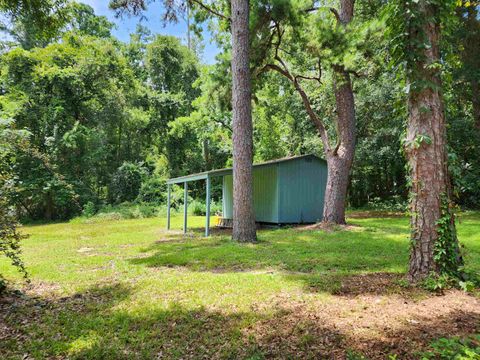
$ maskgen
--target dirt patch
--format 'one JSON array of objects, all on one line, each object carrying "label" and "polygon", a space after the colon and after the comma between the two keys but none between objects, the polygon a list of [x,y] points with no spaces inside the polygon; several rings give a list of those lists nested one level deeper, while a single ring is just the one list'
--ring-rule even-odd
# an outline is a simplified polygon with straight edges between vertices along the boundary
[{"label": "dirt patch", "polygon": [[346,277],[342,279],[340,288],[335,293],[335,295],[346,296],[356,296],[364,294],[379,295],[386,295],[390,294],[403,295],[410,297],[414,295],[427,294],[426,292],[418,288],[408,287],[403,286],[406,282],[405,276],[401,274],[389,273],[373,273],[371,274],[363,274]]},{"label": "dirt patch", "polygon": [[60,285],[54,283],[42,281],[35,281],[25,286],[24,290],[26,295],[36,297],[49,297],[54,296],[59,293],[60,293],[61,289]]},{"label": "dirt patch", "polygon": [[418,359],[418,351],[425,349],[432,340],[442,337],[459,336],[468,336],[480,331],[480,301],[474,297],[453,289],[441,296],[431,295],[421,300],[408,300],[401,296],[360,295],[352,297],[335,296],[330,303],[319,303],[293,302],[286,298],[277,298],[274,303],[277,310],[273,317],[259,322],[245,331],[246,337],[253,338],[268,358],[276,358],[283,359],[293,355],[297,358],[323,358],[344,359],[350,351],[362,353],[370,359],[386,359],[390,355],[396,354],[399,359]]},{"label": "dirt patch", "polygon": [[77,250],[78,253],[88,253],[96,249],[89,247],[83,247]]}]

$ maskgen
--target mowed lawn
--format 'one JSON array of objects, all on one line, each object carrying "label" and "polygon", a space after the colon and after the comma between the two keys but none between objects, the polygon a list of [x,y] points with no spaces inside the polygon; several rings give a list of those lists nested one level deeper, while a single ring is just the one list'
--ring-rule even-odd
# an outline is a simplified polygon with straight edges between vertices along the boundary
[{"label": "mowed lawn", "polygon": [[[385,358],[395,353],[401,358],[415,358],[414,352],[424,350],[433,339],[445,336],[465,336],[479,332],[480,306],[478,297],[454,290],[439,295],[408,287],[403,277],[408,263],[409,236],[408,219],[404,217],[367,217],[359,213],[352,213],[347,228],[327,231],[309,228],[260,229],[258,244],[239,244],[232,242],[226,231],[214,231],[210,239],[202,236],[204,217],[189,217],[189,225],[194,229],[184,236],[181,231],[182,217],[172,217],[173,231],[165,231],[165,218],[58,223],[23,227],[23,231],[31,236],[23,242],[24,258],[33,283],[27,288],[7,261],[0,259],[0,272],[24,291],[0,301],[0,359],[85,358],[105,359],[268,358],[360,358],[360,354],[370,358]],[[465,247],[465,261],[467,270],[480,272],[480,213],[466,213],[460,217],[458,225],[459,238]]]}]

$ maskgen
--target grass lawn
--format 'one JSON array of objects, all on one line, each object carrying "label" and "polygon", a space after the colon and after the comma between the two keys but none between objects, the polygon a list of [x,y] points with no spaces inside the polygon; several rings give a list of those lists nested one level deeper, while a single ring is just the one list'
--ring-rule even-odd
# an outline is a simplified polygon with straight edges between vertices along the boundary
[{"label": "grass lawn", "polygon": [[[193,230],[185,236],[180,232],[182,217],[172,217],[173,231],[165,232],[165,218],[90,222],[77,220],[67,223],[27,226],[23,230],[31,236],[24,242],[24,258],[32,279],[31,286],[22,285],[19,277],[6,261],[0,258],[0,272],[22,289],[21,293],[0,299],[0,358],[12,359],[75,358],[113,359],[214,358],[360,358],[358,353],[370,358],[387,358],[391,353],[403,358],[415,358],[414,352],[422,349],[434,339],[454,335],[465,336],[479,332],[480,302],[477,297],[455,290],[447,291],[440,296],[407,287],[403,278],[408,262],[408,219],[404,217],[364,217],[352,212],[348,228],[332,231],[292,228],[260,230],[258,244],[243,245],[232,242],[226,232],[214,231],[210,239],[202,236],[203,217],[188,217]],[[469,213],[461,216],[458,226],[459,238],[466,247],[466,268],[480,273],[480,213]]]}]

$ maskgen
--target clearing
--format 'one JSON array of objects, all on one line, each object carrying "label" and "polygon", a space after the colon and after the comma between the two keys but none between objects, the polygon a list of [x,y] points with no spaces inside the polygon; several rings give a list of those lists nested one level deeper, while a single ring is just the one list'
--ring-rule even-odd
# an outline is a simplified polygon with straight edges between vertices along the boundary
[{"label": "clearing", "polygon": [[[258,244],[241,245],[231,242],[226,231],[214,231],[211,238],[202,238],[203,217],[189,217],[189,225],[198,227],[186,236],[179,231],[165,232],[165,218],[88,222],[78,220],[68,223],[28,226],[23,229],[32,236],[24,242],[24,258],[32,279],[31,286],[22,285],[16,272],[2,258],[0,270],[23,290],[0,298],[0,354],[2,358],[94,358],[98,359],[209,358],[360,358],[360,353],[371,359],[384,359],[393,354],[402,359],[416,358],[435,338],[455,336],[463,337],[478,333],[480,326],[480,299],[455,289],[437,295],[409,287],[403,279],[408,260],[408,219],[402,216],[366,217],[359,213],[352,213],[349,228],[326,231],[312,227],[260,230]],[[480,213],[466,213],[460,217],[458,228],[460,242],[466,246],[466,268],[480,273]],[[181,216],[172,218],[173,227],[180,230]]]}]

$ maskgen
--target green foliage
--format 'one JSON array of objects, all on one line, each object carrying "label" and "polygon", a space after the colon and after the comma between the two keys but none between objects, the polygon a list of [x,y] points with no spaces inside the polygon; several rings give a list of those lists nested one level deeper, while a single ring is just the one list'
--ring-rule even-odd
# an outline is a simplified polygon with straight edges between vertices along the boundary
[{"label": "green foliage", "polygon": [[111,29],[113,28],[114,24],[108,21],[107,17],[95,15],[94,10],[91,6],[81,3],[73,2],[68,4],[69,20],[67,24],[67,29],[72,30],[83,35],[87,35],[102,38],[107,38],[111,36]]},{"label": "green foliage", "polygon": [[435,341],[430,345],[430,350],[426,352],[421,353],[421,360],[435,359],[456,360],[474,360],[480,358],[480,335],[470,337],[464,338],[455,337],[449,338],[442,338]]},{"label": "green foliage", "polygon": [[422,287],[429,291],[436,292],[442,292],[448,289],[456,288],[469,293],[475,293],[480,286],[480,280],[477,274],[469,274],[462,271],[462,273],[455,275],[444,273],[440,274],[436,273],[432,273],[426,278],[421,283]]},{"label": "green foliage", "polygon": [[422,281],[422,287],[429,291],[436,292],[441,292],[447,289],[454,288],[458,286],[458,278],[453,277],[449,274],[443,273],[440,274],[436,273],[432,273]]},{"label": "green foliage", "polygon": [[[193,215],[198,216],[205,216],[206,214],[206,206],[205,202],[195,199],[191,201],[190,201],[188,205],[188,212]],[[211,201],[210,206],[210,213],[212,216],[216,214],[221,214],[222,208],[222,207],[221,203],[217,203],[213,201]]]},{"label": "green foliage", "polygon": [[[20,246],[21,240],[26,237],[20,234],[18,228],[19,226],[14,209],[5,200],[4,195],[5,197],[4,189],[0,189],[0,254],[8,258],[13,266],[27,278],[28,276],[25,266],[21,257],[21,248]],[[6,281],[0,272],[0,293],[6,288]]]},{"label": "green foliage", "polygon": [[[424,31],[426,24],[430,24],[434,26],[439,26],[441,22],[445,23],[447,18],[452,16],[457,0],[396,0],[390,2],[385,8],[384,15],[386,16],[388,27],[387,36],[390,40],[391,65],[405,67],[405,74],[409,78],[409,82],[406,88],[406,92],[414,91],[417,92],[427,88],[436,88],[437,85],[432,83],[429,79],[432,73],[439,73],[444,67],[438,63],[429,63],[425,57],[425,49],[428,49],[431,45]],[[428,71],[424,71],[423,66],[426,62]],[[416,36],[410,36],[410,34],[416,34]]]},{"label": "green foliage", "polygon": [[355,81],[356,96],[357,142],[349,192],[349,201],[351,207],[372,207],[401,211],[406,203],[408,189],[407,189],[405,169],[405,158],[398,153],[401,148],[400,140],[406,113],[403,105],[405,101],[405,95],[401,90],[401,85],[395,80],[395,75],[389,72],[386,64],[380,62],[381,58],[386,55],[383,50],[378,52],[378,63],[371,69],[372,75],[364,79],[359,79]]},{"label": "green foliage", "polygon": [[113,175],[111,185],[109,189],[109,197],[114,204],[135,200],[139,194],[142,184],[142,175],[144,174],[144,170],[139,165],[131,163],[125,162],[117,170]]},{"label": "green foliage", "polygon": [[[17,215],[15,208],[15,199],[18,189],[18,184],[12,169],[15,163],[16,150],[19,146],[23,148],[29,145],[24,133],[15,129],[12,121],[0,121],[0,255],[5,256],[18,271],[23,274],[25,279],[28,275],[24,263],[21,256],[21,251],[20,242],[27,237],[19,232],[19,226]],[[3,276],[2,272],[0,272],[0,293],[6,288],[6,281]]]},{"label": "green foliage", "polygon": [[167,188],[165,180],[161,178],[153,176],[149,176],[142,182],[139,194],[138,199],[143,202],[160,204],[166,201],[166,194]]},{"label": "green foliage", "polygon": [[[125,202],[117,205],[105,205],[98,210],[95,215],[87,218],[86,222],[96,222],[129,219],[136,219],[156,217],[161,213],[164,214],[163,206],[149,203],[133,203]],[[80,218],[80,221],[85,220]],[[78,221],[74,219],[73,222]]]},{"label": "green foliage", "polygon": [[[1,80],[6,92],[0,97],[0,106],[4,109],[10,109],[17,126],[30,132],[30,141],[40,156],[33,158],[28,154],[18,156],[16,172],[23,185],[20,200],[28,209],[28,216],[35,218],[67,218],[82,210],[78,203],[96,200],[100,188],[109,184],[111,175],[122,162],[122,158],[127,158],[139,150],[134,138],[126,134],[129,124],[133,127],[138,126],[137,114],[131,107],[131,97],[135,92],[135,81],[126,65],[125,60],[112,42],[70,35],[60,44],[52,44],[45,48],[28,51],[16,49],[4,55],[2,59]],[[127,137],[131,141],[128,149],[121,146]]]},{"label": "green foliage", "polygon": [[89,201],[84,206],[82,211],[82,215],[88,218],[93,216],[95,215],[97,211],[96,206],[93,202]]},{"label": "green foliage", "polygon": [[[165,203],[166,190],[162,179],[231,165],[231,85],[229,24],[224,19],[210,23],[210,29],[221,50],[215,65],[201,65],[195,54],[174,37],[153,35],[140,25],[126,45],[111,36],[112,24],[104,17],[96,15],[90,6],[66,1],[35,1],[4,1],[0,7],[9,22],[0,31],[10,34],[0,58],[0,111],[3,119],[13,119],[16,128],[27,132],[32,150],[16,152],[14,172],[16,180],[15,203],[19,216],[26,219],[64,219],[79,215],[89,202],[96,204],[122,201],[111,196],[114,174],[124,162],[145,164],[146,170],[137,198],[128,200],[158,204]],[[315,11],[304,11],[312,6],[309,1],[251,1],[251,48],[253,92],[254,152],[255,162],[308,153],[323,155],[323,147],[298,95],[289,80],[273,72],[257,73],[265,64],[277,61],[274,57],[278,34],[272,32],[272,23],[278,23],[283,33],[279,54],[293,75],[317,78],[321,81],[297,78],[312,100],[312,107],[325,124],[333,143],[336,137],[332,65],[350,70],[355,92],[357,131],[357,145],[348,196],[349,206],[400,211],[407,197],[406,161],[398,152],[406,115],[404,83],[396,78],[406,64],[419,58],[404,49],[420,50],[424,44],[412,44],[405,36],[405,25],[419,26],[424,20],[405,13],[405,8],[416,13],[419,5],[414,1],[380,1],[356,2],[354,19],[347,27],[339,26],[330,6],[338,7],[338,2],[329,2]],[[450,152],[449,164],[455,186],[456,201],[463,206],[474,207],[480,205],[480,134],[475,127],[471,102],[470,80],[478,79],[478,59],[473,40],[478,32],[475,12],[464,2],[455,10],[451,0],[439,3],[427,0],[441,10],[433,21],[443,23],[442,64],[429,64],[429,70],[443,74]],[[192,2],[192,31],[201,32],[202,22],[211,20],[212,15]],[[191,198],[205,198],[205,184],[196,182],[188,188]],[[184,3],[165,3],[169,16],[180,16]],[[138,5],[140,13],[147,3],[140,1],[116,2],[117,9]],[[177,187],[171,199],[175,209],[182,205],[183,194]],[[210,5],[229,16],[229,2],[222,1]],[[212,188],[215,201],[221,196],[219,184]],[[413,147],[428,143],[428,139],[417,138]],[[384,37],[385,19],[389,36]]]},{"label": "green foliage", "polygon": [[380,197],[376,197],[372,199],[367,203],[366,208],[369,209],[380,211],[406,212],[408,208],[408,204],[405,199],[399,196],[394,196],[389,199],[381,199]]},{"label": "green foliage", "polygon": [[[109,24],[102,19],[94,17],[91,8],[72,4],[72,11],[76,14],[69,27],[82,37],[69,33],[58,43],[53,43],[42,49],[23,50],[15,49],[3,55],[0,62],[0,81],[4,90],[0,96],[0,107],[3,115],[13,118],[18,128],[28,129],[31,143],[38,156],[33,157],[28,153],[20,153],[16,160],[15,175],[22,180],[17,200],[21,204],[22,216],[34,219],[64,219],[78,214],[87,202],[134,200],[132,192],[125,196],[118,193],[121,180],[113,175],[124,162],[134,163],[161,158],[167,160],[162,176],[166,177],[185,166],[183,172],[204,171],[201,151],[191,151],[192,144],[201,144],[197,132],[174,132],[168,137],[169,125],[178,116],[187,115],[198,90],[192,88],[197,75],[197,59],[176,38],[157,36],[151,44],[143,44],[138,52],[125,51],[125,47],[108,36]],[[162,201],[160,190],[152,193],[154,184],[144,184],[145,201]],[[183,162],[185,153],[195,154],[195,163]],[[142,37],[140,41],[149,41],[149,37]]]},{"label": "green foliage", "polygon": [[206,207],[205,203],[203,203],[197,200],[194,200],[188,204],[188,212],[196,216],[201,216],[205,215],[206,211]]},{"label": "green foliage", "polygon": [[441,216],[437,222],[437,229],[438,237],[434,245],[434,260],[439,272],[442,274],[459,278],[459,267],[462,265],[461,260],[461,256],[459,252],[458,243],[454,220],[451,205],[445,193],[442,198]]},{"label": "green foliage", "polygon": [[[0,0],[0,11],[4,16],[0,22],[0,31],[5,32],[10,36],[25,49],[30,49],[37,46],[45,46],[58,36],[60,30],[65,26],[69,11],[66,0]],[[8,21],[5,21],[5,16]]]}]

